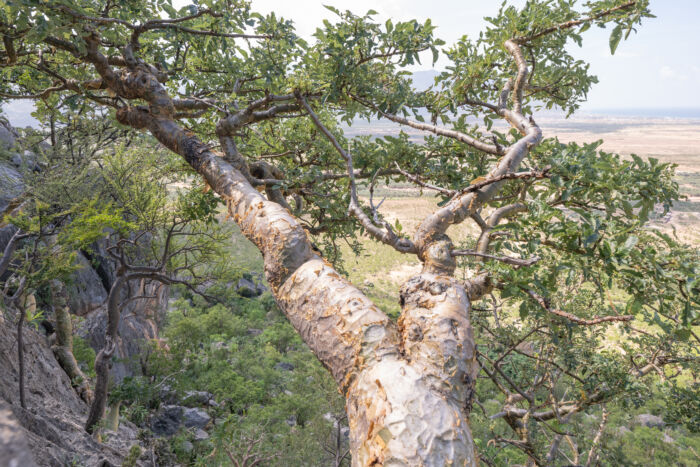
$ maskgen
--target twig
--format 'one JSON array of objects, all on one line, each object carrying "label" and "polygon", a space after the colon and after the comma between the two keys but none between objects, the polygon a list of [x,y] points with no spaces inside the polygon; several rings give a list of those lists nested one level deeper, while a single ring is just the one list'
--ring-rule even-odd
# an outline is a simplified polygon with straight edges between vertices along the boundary
[{"label": "twig", "polygon": [[602,419],[599,427],[590,449],[585,467],[590,467],[593,463],[597,461],[597,456],[595,451],[602,437],[603,432],[607,422],[608,417],[608,413],[607,409],[603,406],[602,413]]},{"label": "twig", "polygon": [[417,176],[411,174],[401,169],[398,163],[399,162],[395,162],[397,169],[401,174],[414,183],[424,188],[434,190],[448,196],[454,196],[456,193],[456,191],[447,189],[434,185],[424,182]]}]

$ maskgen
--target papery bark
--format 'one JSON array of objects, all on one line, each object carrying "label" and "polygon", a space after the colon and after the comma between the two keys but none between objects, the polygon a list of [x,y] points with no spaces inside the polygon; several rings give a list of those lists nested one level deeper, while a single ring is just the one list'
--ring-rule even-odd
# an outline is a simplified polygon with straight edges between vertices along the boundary
[{"label": "papery bark", "polygon": [[[278,304],[305,342],[332,374],[346,395],[354,465],[476,465],[476,456],[465,410],[476,374],[473,338],[468,320],[469,302],[464,287],[446,276],[422,275],[416,284],[406,286],[404,316],[401,330],[363,294],[314,253],[302,225],[285,209],[262,196],[240,172],[172,122],[155,120],[148,122],[149,128],[163,144],[182,155],[228,203],[229,214],[263,254],[266,275]],[[415,327],[422,329],[424,341],[406,340]]]}]

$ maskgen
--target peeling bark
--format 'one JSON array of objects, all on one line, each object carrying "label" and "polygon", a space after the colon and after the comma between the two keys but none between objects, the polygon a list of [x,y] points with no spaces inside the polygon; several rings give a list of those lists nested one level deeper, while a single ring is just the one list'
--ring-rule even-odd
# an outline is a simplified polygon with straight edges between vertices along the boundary
[{"label": "peeling bark", "polygon": [[362,357],[357,375],[347,391],[351,448],[354,466],[384,465],[389,466],[435,466],[450,465],[471,466],[478,465],[468,420],[469,405],[478,368],[475,359],[473,335],[468,317],[469,301],[463,287],[451,277],[422,274],[409,280],[401,289],[402,313],[398,327],[400,333],[398,347],[381,353],[376,351]]},{"label": "peeling bark", "polygon": [[[245,112],[226,116],[217,126],[217,134],[227,157],[223,157],[175,122],[175,106],[155,74],[147,65],[132,61],[128,71],[115,72],[94,45],[88,48],[88,57],[109,87],[124,99],[145,99],[149,106],[125,106],[116,111],[119,123],[147,130],[164,146],[183,157],[205,180],[210,187],[226,201],[230,217],[239,225],[243,234],[262,252],[266,276],[279,306],[307,345],[329,370],[346,396],[354,466],[380,465],[407,466],[478,465],[468,419],[478,367],[473,334],[469,319],[470,303],[466,287],[452,277],[456,266],[451,240],[444,234],[449,225],[461,222],[498,191],[505,178],[456,197],[421,224],[411,251],[417,253],[424,264],[422,273],[405,283],[401,290],[402,316],[397,326],[364,295],[315,254],[302,224],[282,205],[264,197],[255,187],[246,160],[237,151],[229,133],[236,125],[297,107],[285,103],[262,111],[255,111],[267,103],[251,105]],[[521,115],[503,108],[497,111],[526,136],[510,147],[489,177],[500,177],[514,171],[541,135],[538,127]],[[295,96],[308,111],[306,99],[297,92]],[[475,288],[485,290],[490,286],[487,280]],[[345,154],[352,175],[352,158]],[[269,197],[274,199],[278,193],[269,192]]]}]

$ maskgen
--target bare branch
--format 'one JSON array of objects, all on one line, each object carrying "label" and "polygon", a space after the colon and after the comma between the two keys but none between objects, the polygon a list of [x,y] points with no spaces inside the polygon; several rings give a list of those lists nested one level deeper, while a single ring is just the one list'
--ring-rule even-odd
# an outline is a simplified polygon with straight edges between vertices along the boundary
[{"label": "bare branch", "polygon": [[374,110],[381,115],[391,121],[420,130],[430,132],[440,136],[451,138],[466,144],[478,150],[491,154],[500,155],[504,155],[504,149],[493,145],[486,143],[468,135],[460,132],[439,127],[435,125],[417,122],[408,119],[397,115],[388,113],[381,110],[373,104],[363,99],[351,94],[350,97],[354,100],[365,106]]},{"label": "bare branch", "polygon": [[523,288],[523,289],[542,309],[548,312],[567,319],[568,320],[577,324],[586,326],[595,325],[605,322],[614,322],[631,321],[635,317],[632,315],[610,316],[600,317],[590,320],[583,319],[569,313],[559,310],[551,308],[548,304],[545,298],[541,296],[532,290]]},{"label": "bare branch", "polygon": [[4,274],[8,268],[11,262],[12,256],[16,249],[18,245],[19,241],[30,236],[30,234],[26,234],[18,229],[11,238],[4,249],[2,258],[0,258],[0,277]]},{"label": "bare branch", "polygon": [[409,173],[401,169],[397,162],[395,162],[398,171],[405,177],[409,180],[418,185],[424,188],[437,191],[445,195],[450,196],[454,196],[457,191],[447,189],[434,185],[424,182],[417,176]]},{"label": "bare branch", "polygon": [[596,449],[602,437],[603,432],[607,422],[609,413],[605,407],[603,407],[602,414],[602,418],[597,432],[595,436],[590,449],[585,467],[590,467],[595,464],[597,458]]},{"label": "bare branch", "polygon": [[517,258],[506,256],[498,256],[482,253],[472,250],[452,250],[452,256],[474,256],[494,260],[508,264],[527,267],[531,266],[540,260],[540,257],[536,256],[526,259]]}]

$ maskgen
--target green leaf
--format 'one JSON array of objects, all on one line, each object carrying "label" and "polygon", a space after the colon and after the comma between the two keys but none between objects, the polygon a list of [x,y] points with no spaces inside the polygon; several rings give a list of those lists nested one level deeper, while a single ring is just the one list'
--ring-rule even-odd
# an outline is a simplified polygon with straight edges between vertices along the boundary
[{"label": "green leaf", "polygon": [[525,301],[522,301],[520,305],[519,310],[519,314],[521,319],[524,320],[529,314],[529,310]]},{"label": "green leaf", "polygon": [[636,297],[634,297],[628,301],[626,308],[626,313],[631,314],[635,314],[640,311],[643,305],[643,301]]},{"label": "green leaf", "polygon": [[683,341],[687,341],[691,335],[691,331],[690,330],[685,328],[680,328],[682,329],[677,329],[674,333],[679,340]]},{"label": "green leaf", "polygon": [[323,7],[339,16],[341,15],[340,11],[336,8],[332,6],[328,5],[323,5]]},{"label": "green leaf", "polygon": [[630,252],[638,242],[638,240],[639,240],[637,236],[632,235],[627,238],[627,239],[623,245],[620,252],[623,254],[626,254]]},{"label": "green leaf", "polygon": [[618,24],[613,30],[610,37],[610,42],[609,40],[611,53],[613,56],[617,48],[622,37],[622,27]]}]

